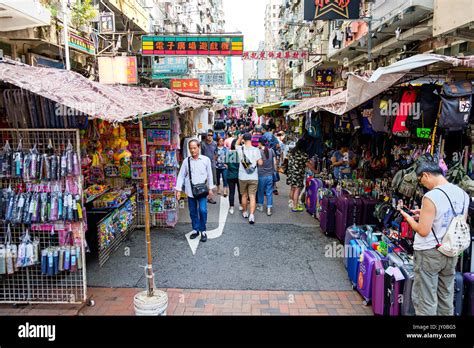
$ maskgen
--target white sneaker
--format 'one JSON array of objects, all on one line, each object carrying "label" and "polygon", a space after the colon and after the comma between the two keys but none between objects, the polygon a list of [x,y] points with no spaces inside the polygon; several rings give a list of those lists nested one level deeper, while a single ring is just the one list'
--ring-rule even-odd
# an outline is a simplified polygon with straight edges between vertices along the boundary
[{"label": "white sneaker", "polygon": [[261,206],[257,206],[257,210],[261,212],[265,211],[264,210],[263,205]]},{"label": "white sneaker", "polygon": [[234,207],[230,207],[229,212],[229,214],[233,215],[234,213]]},{"label": "white sneaker", "polygon": [[270,216],[272,215],[272,208],[267,208],[267,215]]},{"label": "white sneaker", "polygon": [[254,224],[255,222],[255,218],[253,214],[249,216],[249,222],[250,224]]},{"label": "white sneaker", "polygon": [[243,216],[244,218],[248,218],[249,216],[248,212],[243,212]]},{"label": "white sneaker", "polygon": [[239,211],[243,211],[243,209],[242,205],[239,205]]}]

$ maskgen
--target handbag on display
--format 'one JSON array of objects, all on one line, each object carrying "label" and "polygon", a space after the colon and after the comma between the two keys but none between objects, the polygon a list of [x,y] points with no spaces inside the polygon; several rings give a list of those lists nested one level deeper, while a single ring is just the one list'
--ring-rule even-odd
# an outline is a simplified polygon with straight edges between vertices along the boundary
[{"label": "handbag on display", "polygon": [[188,166],[190,181],[192,193],[194,198],[197,199],[203,198],[207,197],[209,193],[209,189],[207,185],[207,179],[205,183],[195,184],[193,184],[192,180],[191,167],[191,163],[190,161],[191,157],[188,157]]},{"label": "handbag on display", "polygon": [[439,122],[439,127],[451,131],[458,131],[462,130],[468,126],[472,107],[472,93],[473,93],[471,81],[459,81],[461,82],[449,83],[444,84],[441,96],[442,102],[441,112]]}]

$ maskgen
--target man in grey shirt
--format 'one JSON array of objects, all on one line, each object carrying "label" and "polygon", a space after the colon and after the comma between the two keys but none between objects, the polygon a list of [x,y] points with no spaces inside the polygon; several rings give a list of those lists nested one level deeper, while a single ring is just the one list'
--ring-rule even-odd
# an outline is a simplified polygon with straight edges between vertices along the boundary
[{"label": "man in grey shirt", "polygon": [[416,233],[414,244],[414,271],[415,275],[412,292],[412,298],[416,315],[432,315],[452,316],[454,312],[454,280],[457,257],[448,257],[436,249],[446,233],[451,222],[455,215],[463,214],[465,219],[467,219],[470,198],[467,193],[457,186],[449,183],[443,175],[442,171],[437,163],[430,161],[424,161],[417,166],[416,171],[420,184],[430,190],[423,198],[421,210],[412,210],[413,217],[402,210],[399,210]]},{"label": "man in grey shirt", "polygon": [[[212,169],[213,181],[215,184],[219,184],[216,181],[216,161],[217,147],[217,143],[213,140],[214,132],[212,129],[208,129],[207,136],[205,140],[201,142],[201,154],[209,158],[211,162]],[[212,204],[216,204],[216,201],[214,200],[210,197],[207,201]]]}]

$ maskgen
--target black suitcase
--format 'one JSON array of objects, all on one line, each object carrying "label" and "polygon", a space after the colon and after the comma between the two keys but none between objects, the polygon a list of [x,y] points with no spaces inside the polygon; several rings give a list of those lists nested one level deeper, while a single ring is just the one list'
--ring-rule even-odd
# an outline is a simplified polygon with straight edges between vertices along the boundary
[{"label": "black suitcase", "polygon": [[463,273],[461,272],[456,272],[455,276],[454,293],[454,315],[456,316],[460,316],[462,315],[463,305],[463,298],[464,288]]}]

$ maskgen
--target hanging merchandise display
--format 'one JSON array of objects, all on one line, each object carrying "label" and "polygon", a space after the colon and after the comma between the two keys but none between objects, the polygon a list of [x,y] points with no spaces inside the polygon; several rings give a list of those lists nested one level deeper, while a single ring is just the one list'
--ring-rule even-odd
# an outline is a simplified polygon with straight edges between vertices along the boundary
[{"label": "hanging merchandise display", "polygon": [[[86,227],[85,208],[82,197],[81,159],[78,153],[79,131],[75,130],[25,129],[0,129],[0,140],[4,142],[0,155],[1,168],[0,177],[0,219],[3,223],[0,231],[4,244],[0,245],[0,302],[9,303],[42,302],[71,303],[83,303],[86,299],[85,274],[84,260],[86,243],[84,238]],[[69,250],[67,259],[63,250],[66,246]],[[68,268],[61,267],[65,263],[73,265]]]}]

